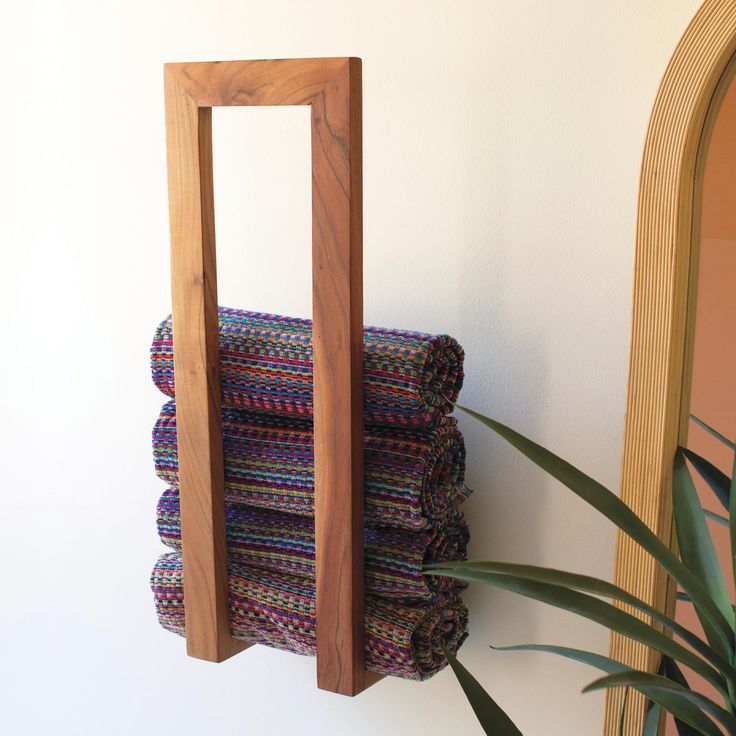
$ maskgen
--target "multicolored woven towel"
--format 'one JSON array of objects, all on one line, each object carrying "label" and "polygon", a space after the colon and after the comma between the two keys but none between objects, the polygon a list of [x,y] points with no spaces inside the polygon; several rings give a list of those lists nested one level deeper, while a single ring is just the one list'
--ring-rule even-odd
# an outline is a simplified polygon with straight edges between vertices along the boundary
[{"label": "multicolored woven towel", "polygon": [[[367,593],[408,603],[435,599],[440,592],[463,590],[465,586],[447,576],[424,576],[421,565],[437,562],[465,559],[469,535],[467,525],[460,510],[452,510],[445,521],[432,523],[426,530],[416,532],[388,527],[366,526],[364,531],[365,585]],[[313,519],[266,509],[260,509],[230,503],[226,505],[227,543],[231,560],[237,565],[265,569],[313,579],[315,574],[314,551],[315,544]],[[175,550],[181,550],[180,506],[178,490],[170,487],[162,494],[157,507],[157,523],[159,534],[164,544]]]},{"label": "multicolored woven towel", "polygon": [[[428,679],[446,665],[443,647],[454,654],[467,635],[467,607],[455,596],[442,596],[438,602],[411,607],[369,596],[366,600],[365,631],[366,668],[383,674],[418,680]],[[315,655],[315,606],[314,585],[310,580],[273,572],[232,567],[229,575],[230,619],[233,637],[302,654]],[[184,634],[184,611],[181,556],[170,552],[159,559],[150,577],[159,621],[163,627],[180,635]]]},{"label": "multicolored woven towel", "polygon": [[[222,398],[224,405],[278,416],[311,418],[313,409],[311,320],[300,319],[220,307],[219,314]],[[365,422],[369,424],[414,427],[433,426],[451,411],[463,382],[463,351],[456,340],[446,335],[432,335],[416,332],[366,327],[364,331],[364,390]],[[170,316],[157,329],[151,349],[151,364],[154,383],[168,396],[174,397],[174,378],[172,324]]]},{"label": "multicolored woven towel", "polygon": [[[435,429],[418,431],[389,428],[366,427],[364,438],[365,516],[368,523],[415,529],[426,529],[433,519],[442,519],[470,492],[464,487],[465,451],[463,439],[454,419],[448,417]],[[251,414],[225,408],[222,413],[226,496],[228,501],[312,517],[314,509],[313,436],[310,422]],[[175,403],[164,404],[153,431],[153,449],[157,475],[171,486],[178,486],[178,468]]]}]

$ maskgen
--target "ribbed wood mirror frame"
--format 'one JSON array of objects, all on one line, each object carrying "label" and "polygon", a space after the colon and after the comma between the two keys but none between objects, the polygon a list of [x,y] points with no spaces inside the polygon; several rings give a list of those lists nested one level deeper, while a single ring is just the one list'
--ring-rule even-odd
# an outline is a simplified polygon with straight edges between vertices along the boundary
[{"label": "ribbed wood mirror frame", "polygon": [[[686,430],[682,406],[689,379],[686,355],[693,234],[699,155],[712,102],[736,49],[736,0],[706,0],[689,24],[670,61],[660,85],[648,126],[640,178],[636,240],[630,361],[621,486],[621,497],[662,539],[672,543],[671,477],[674,453]],[[674,587],[652,558],[625,534],[618,534],[616,561],[616,583],[661,610],[674,613]],[[610,655],[637,669],[654,670],[658,661],[657,653],[621,635],[611,635]],[[647,702],[638,694],[629,697],[625,722],[626,736],[640,736]],[[617,736],[624,691],[618,689],[609,691],[606,703],[604,735]]]}]

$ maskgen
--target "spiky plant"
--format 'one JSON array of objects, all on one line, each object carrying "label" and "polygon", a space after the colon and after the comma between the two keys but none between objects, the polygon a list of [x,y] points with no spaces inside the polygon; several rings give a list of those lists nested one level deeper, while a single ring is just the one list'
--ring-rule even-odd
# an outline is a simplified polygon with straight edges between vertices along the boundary
[{"label": "spiky plant", "polygon": [[[519,650],[548,652],[587,664],[607,673],[584,688],[584,692],[616,687],[631,688],[644,694],[650,701],[642,736],[657,735],[662,710],[673,714],[680,736],[699,734],[706,736],[736,735],[736,615],[706,521],[707,517],[730,528],[732,573],[736,580],[736,452],[730,478],[708,461],[689,450],[678,447],[673,462],[673,514],[679,549],[679,557],[615,494],[561,458],[503,424],[471,410],[458,407],[501,436],[525,456],[584,500],[642,546],[680,587],[679,598],[692,604],[702,625],[705,639],[611,582],[588,576],[542,567],[494,561],[459,561],[426,566],[427,574],[450,576],[470,583],[482,583],[552,605],[595,622],[658,651],[662,655],[658,673],[641,672],[602,654],[553,645],[531,644],[495,648],[504,651]],[[447,651],[448,659],[484,731],[495,736],[522,736],[516,725],[457,659]],[[725,517],[703,509],[686,460],[703,479],[727,511]],[[677,663],[685,665],[713,685],[721,702],[716,702],[691,688]],[[692,419],[729,448],[736,451],[735,444],[697,418]],[[602,599],[623,602],[646,616],[645,621]],[[676,634],[686,646],[675,640],[671,635]],[[623,733],[623,710],[619,730]]]}]

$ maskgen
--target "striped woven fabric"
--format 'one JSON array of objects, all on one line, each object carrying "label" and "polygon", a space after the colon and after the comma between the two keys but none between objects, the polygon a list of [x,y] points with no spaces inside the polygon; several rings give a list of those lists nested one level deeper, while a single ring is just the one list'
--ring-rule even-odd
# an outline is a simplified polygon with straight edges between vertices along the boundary
[{"label": "striped woven fabric", "polygon": [[[421,565],[437,562],[465,559],[469,535],[467,525],[460,510],[452,510],[445,521],[432,523],[426,530],[414,532],[398,528],[367,526],[364,531],[365,583],[367,593],[408,603],[435,599],[439,593],[451,590],[458,592],[466,586],[446,576],[424,576]],[[313,579],[315,574],[314,551],[314,522],[311,518],[228,503],[226,507],[227,543],[230,558],[236,565],[270,570]],[[169,488],[162,494],[157,507],[157,526],[162,541],[172,549],[181,550],[179,494],[176,488]]]},{"label": "striped woven fabric", "polygon": [[[312,321],[220,307],[219,314],[222,398],[224,405],[279,416],[312,417]],[[463,349],[450,336],[368,327],[364,331],[364,390],[365,422],[369,424],[414,427],[432,426],[450,411],[463,383]],[[151,364],[154,383],[167,395],[174,397],[174,380],[172,324],[170,316],[157,328],[151,349]]]},{"label": "striped woven fabric", "polygon": [[[367,668],[383,674],[418,680],[427,679],[447,665],[441,647],[455,653],[466,636],[467,624],[467,607],[455,596],[444,596],[435,603],[410,607],[367,595],[365,617],[365,651]],[[315,603],[313,582],[307,579],[261,570],[254,571],[232,566],[229,577],[230,619],[233,637],[302,654],[315,655]],[[180,635],[184,635],[184,612],[181,556],[177,553],[168,553],[159,559],[150,577],[159,621],[163,627]]]},{"label": "striped woven fabric", "polygon": [[[446,418],[443,423],[431,430],[414,431],[395,428],[366,427],[364,439],[365,497],[365,516],[368,523],[415,529],[426,529],[433,519],[442,519],[470,492],[464,487],[465,453],[464,442],[453,418]],[[313,436],[310,422],[270,417],[225,408],[222,413],[225,468],[225,493],[228,501],[307,516],[313,516],[314,501]],[[171,400],[162,409],[153,431],[153,447],[156,472],[169,486],[178,486],[178,469],[175,404]]]}]

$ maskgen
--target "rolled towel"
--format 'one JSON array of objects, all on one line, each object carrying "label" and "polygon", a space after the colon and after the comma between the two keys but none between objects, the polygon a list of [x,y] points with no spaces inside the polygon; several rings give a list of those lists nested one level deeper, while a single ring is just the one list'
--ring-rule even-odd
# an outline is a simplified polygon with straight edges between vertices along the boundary
[{"label": "rolled towel", "polygon": [[[434,522],[426,529],[418,532],[388,527],[366,526],[364,532],[365,583],[366,593],[408,603],[435,599],[439,593],[464,588],[463,584],[447,576],[424,576],[421,565],[438,562],[465,559],[469,536],[468,527],[460,510],[453,509],[445,520]],[[259,509],[228,502],[226,506],[227,546],[233,564],[270,570],[315,579],[314,549],[315,544],[313,519],[266,509]],[[181,550],[181,537],[179,495],[177,488],[169,488],[162,494],[157,507],[157,524],[160,537],[165,544],[175,550]]]},{"label": "rolled towel", "polygon": [[[448,595],[431,604],[409,607],[371,596],[366,596],[365,617],[365,645],[366,667],[374,672],[417,680],[425,680],[446,666],[443,647],[454,654],[467,636],[467,608],[457,596]],[[267,571],[232,566],[229,577],[230,613],[231,632],[235,638],[307,655],[315,655],[315,595],[313,582],[308,579]],[[166,629],[184,636],[184,611],[181,556],[177,553],[169,553],[160,557],[150,577],[159,623]]]},{"label": "rolled towel", "polygon": [[[311,320],[286,317],[220,307],[219,324],[222,397],[224,405],[273,415],[311,418],[313,409]],[[364,331],[364,393],[365,423],[412,427],[432,426],[451,410],[462,385],[464,353],[457,341],[446,335],[432,335],[416,332],[366,327]],[[174,379],[172,322],[170,316],[157,328],[151,349],[151,364],[154,383],[168,396],[174,397]]]},{"label": "rolled towel", "polygon": [[[412,430],[366,427],[364,438],[365,517],[368,523],[415,529],[428,528],[431,519],[443,519],[455,505],[466,498],[469,492],[464,486],[465,450],[463,439],[454,419],[449,417],[432,430]],[[308,516],[314,513],[313,433],[310,422],[251,414],[230,409],[222,411],[226,499],[233,502]],[[175,403],[164,404],[153,431],[153,452],[157,475],[170,485],[178,486],[178,468]]]}]

